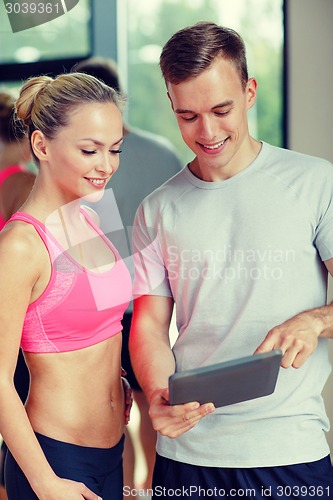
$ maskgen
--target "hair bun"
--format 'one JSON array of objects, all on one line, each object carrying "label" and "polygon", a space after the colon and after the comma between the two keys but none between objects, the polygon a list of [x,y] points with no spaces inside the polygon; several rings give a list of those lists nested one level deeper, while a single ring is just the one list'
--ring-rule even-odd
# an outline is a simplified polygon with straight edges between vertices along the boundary
[{"label": "hair bun", "polygon": [[29,126],[33,112],[34,105],[39,94],[44,90],[46,86],[53,82],[52,78],[43,74],[42,76],[34,77],[30,78],[23,86],[20,91],[20,95],[16,102],[16,114],[18,118],[22,120],[27,127]]}]

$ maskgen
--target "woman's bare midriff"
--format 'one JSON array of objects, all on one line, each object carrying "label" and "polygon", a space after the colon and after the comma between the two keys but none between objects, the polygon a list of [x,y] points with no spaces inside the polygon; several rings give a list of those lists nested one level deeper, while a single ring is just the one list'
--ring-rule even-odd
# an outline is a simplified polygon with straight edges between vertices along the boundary
[{"label": "woman's bare midriff", "polygon": [[58,440],[84,446],[103,448],[108,448],[117,444],[121,438],[124,431],[124,394],[120,374],[121,333],[105,341],[81,350],[62,353],[42,354],[24,353],[31,376],[31,385],[26,408],[33,430],[39,433]]}]

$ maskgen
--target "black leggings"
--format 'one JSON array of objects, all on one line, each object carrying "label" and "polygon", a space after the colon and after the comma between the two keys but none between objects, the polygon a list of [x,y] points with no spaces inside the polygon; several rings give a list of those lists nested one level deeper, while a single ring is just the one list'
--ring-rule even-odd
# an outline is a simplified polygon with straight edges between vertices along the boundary
[{"label": "black leggings", "polygon": [[[85,447],[59,441],[36,433],[36,436],[47,459],[53,470],[59,477],[85,483],[84,484],[89,488],[105,500],[123,500],[123,482],[122,457],[124,441],[124,436],[117,445],[110,449]],[[5,482],[8,500],[37,500],[38,498],[8,449],[6,458],[5,469]]]}]

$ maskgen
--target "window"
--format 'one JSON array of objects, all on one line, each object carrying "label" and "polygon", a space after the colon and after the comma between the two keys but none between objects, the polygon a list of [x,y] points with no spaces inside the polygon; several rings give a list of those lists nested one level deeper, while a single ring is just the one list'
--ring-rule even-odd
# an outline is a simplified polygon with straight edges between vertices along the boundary
[{"label": "window", "polygon": [[[66,0],[65,4],[62,0],[26,2],[11,0],[0,2],[0,78],[1,82],[19,81],[35,74],[46,73],[56,74],[69,69],[80,59],[89,56],[92,52],[91,29],[91,0]],[[43,19],[39,19],[34,9],[39,9],[46,20],[48,15],[54,18],[37,25]],[[28,10],[33,8],[33,12],[25,12]],[[63,9],[67,6],[67,11]]]},{"label": "window", "polygon": [[[284,80],[284,0],[86,0],[48,0],[54,5],[60,2],[64,5],[75,5],[72,9],[55,19],[39,26],[13,33],[5,7],[6,1],[0,3],[0,81],[9,86],[12,81],[19,88],[23,79],[35,74],[56,74],[70,70],[77,61],[92,54],[117,58],[123,77],[124,85],[129,97],[126,117],[131,124],[167,137],[176,147],[184,163],[192,159],[192,154],[183,142],[167,98],[165,87],[158,65],[159,56],[163,45],[174,32],[185,26],[201,20],[212,21],[229,26],[240,32],[246,42],[250,75],[256,77],[259,86],[256,106],[249,113],[251,133],[255,137],[279,146],[286,146]],[[7,0],[12,4],[23,5],[21,0]]]},{"label": "window", "polygon": [[[90,52],[90,36],[88,30],[90,15],[90,0],[82,0],[71,10],[64,15],[59,15],[63,10],[61,0],[51,3],[35,1],[36,3],[11,2],[2,4],[1,10],[7,5],[8,17],[2,12],[0,18],[0,31],[2,40],[0,52],[0,63],[23,63],[47,60],[62,59],[73,55],[84,56]],[[33,23],[37,14],[31,14],[29,19],[27,14],[21,12],[24,5],[34,7],[33,12],[40,4],[47,15],[52,15],[52,9],[56,18],[37,26],[13,33],[10,24],[10,16],[19,18],[16,23],[20,29],[20,22],[22,27],[29,26],[29,20]]]},{"label": "window", "polygon": [[[122,17],[120,27],[124,30],[127,24],[127,50],[122,49],[119,61],[125,79],[128,96],[128,119],[131,124],[168,137],[178,150],[184,163],[192,159],[192,154],[183,143],[167,98],[165,86],[160,73],[158,62],[162,47],[171,35],[179,29],[201,20],[212,21],[233,28],[241,34],[246,43],[249,69],[249,74],[257,79],[259,87],[256,106],[250,111],[249,119],[252,136],[278,146],[284,146],[284,105],[283,86],[284,70],[283,65],[284,41],[283,18],[283,0],[153,0],[126,0],[126,11]],[[127,62],[123,55],[127,53]]]}]

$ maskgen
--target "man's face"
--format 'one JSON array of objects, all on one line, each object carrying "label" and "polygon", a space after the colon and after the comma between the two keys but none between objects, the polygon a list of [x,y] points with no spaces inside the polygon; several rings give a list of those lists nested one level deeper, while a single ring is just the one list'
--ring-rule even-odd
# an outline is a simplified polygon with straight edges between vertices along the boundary
[{"label": "man's face", "polygon": [[254,140],[249,137],[247,112],[255,104],[256,90],[256,83],[254,79],[249,80],[245,89],[243,89],[240,74],[232,63],[219,57],[211,66],[197,77],[185,81],[177,85],[168,83],[168,93],[184,141],[197,157],[190,166],[194,174],[206,181],[222,180],[230,177],[247,166],[253,159]]}]

